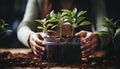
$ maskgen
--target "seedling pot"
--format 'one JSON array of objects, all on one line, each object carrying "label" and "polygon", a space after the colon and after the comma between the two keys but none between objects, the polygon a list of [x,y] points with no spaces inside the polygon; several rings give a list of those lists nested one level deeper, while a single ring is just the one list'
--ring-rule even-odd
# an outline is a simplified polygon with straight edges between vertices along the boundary
[{"label": "seedling pot", "polygon": [[65,63],[71,63],[69,64],[74,63],[79,63],[80,61],[81,56],[80,47],[80,37],[65,37],[59,38],[55,37],[57,38],[51,37],[47,37],[49,38],[45,38],[46,49],[47,53],[47,58],[48,62],[52,62]]}]

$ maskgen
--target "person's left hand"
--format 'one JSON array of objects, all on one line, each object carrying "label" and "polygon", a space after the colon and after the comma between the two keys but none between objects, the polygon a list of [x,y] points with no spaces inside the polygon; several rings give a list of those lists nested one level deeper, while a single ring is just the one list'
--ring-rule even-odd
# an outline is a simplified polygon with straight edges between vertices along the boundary
[{"label": "person's left hand", "polygon": [[96,33],[85,31],[81,31],[79,32],[74,35],[79,36],[80,36],[81,40],[80,43],[81,41],[81,47],[80,47],[82,51],[82,55],[83,57],[87,57],[93,53],[98,45],[98,37]]}]

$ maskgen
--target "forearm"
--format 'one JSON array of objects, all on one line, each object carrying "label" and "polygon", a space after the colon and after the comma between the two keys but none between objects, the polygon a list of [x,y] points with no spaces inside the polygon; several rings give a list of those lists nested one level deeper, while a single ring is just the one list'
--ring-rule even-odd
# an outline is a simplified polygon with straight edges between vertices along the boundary
[{"label": "forearm", "polygon": [[34,31],[33,31],[28,27],[30,26],[19,26],[17,34],[19,41],[22,42],[25,46],[29,47],[28,41],[30,34],[34,33]]},{"label": "forearm", "polygon": [[[35,22],[35,21],[39,16],[40,18],[40,9],[41,9],[38,5],[37,0],[28,0],[28,2],[25,13],[24,17],[20,24],[18,28],[17,34],[18,38],[24,45],[29,46],[28,44],[28,40],[29,36],[31,33],[35,33],[36,31],[36,26],[37,26]],[[43,0],[41,0],[41,1],[42,1]]]}]

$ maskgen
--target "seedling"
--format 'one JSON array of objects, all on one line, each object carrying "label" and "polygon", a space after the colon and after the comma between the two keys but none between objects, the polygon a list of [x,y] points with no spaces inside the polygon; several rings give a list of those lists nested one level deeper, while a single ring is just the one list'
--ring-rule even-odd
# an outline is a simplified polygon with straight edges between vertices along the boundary
[{"label": "seedling", "polygon": [[84,16],[87,11],[82,11],[78,12],[77,9],[78,8],[75,8],[71,11],[67,9],[63,9],[62,12],[63,10],[62,14],[63,18],[64,21],[68,21],[71,22],[72,30],[72,35],[74,35],[75,31],[75,29],[81,26],[88,25],[92,24],[90,22],[85,20],[86,17]]},{"label": "seedling", "polygon": [[63,22],[63,18],[61,14],[61,13],[58,12],[56,15],[53,10],[52,12],[51,10],[51,13],[47,15],[47,19],[48,18],[50,22],[54,22],[58,23],[54,25],[53,28],[58,27],[59,27],[60,31],[59,29],[60,35],[58,36],[62,37],[62,28]]},{"label": "seedling", "polygon": [[54,29],[56,25],[53,24],[53,22],[57,22],[57,14],[53,13],[55,12],[53,11],[49,14],[48,14],[46,18],[40,20],[36,20],[36,22],[37,22],[41,25],[37,27],[38,29],[43,31],[45,33],[54,33],[56,32],[52,29]]},{"label": "seedling", "polygon": [[111,36],[112,45],[115,45],[115,38],[118,36],[120,36],[120,22],[119,24],[120,20],[118,20],[114,22],[113,20],[106,17],[104,19],[105,23],[102,25],[107,28],[107,31],[99,31],[98,34],[100,36],[104,36],[105,37],[109,35]]}]

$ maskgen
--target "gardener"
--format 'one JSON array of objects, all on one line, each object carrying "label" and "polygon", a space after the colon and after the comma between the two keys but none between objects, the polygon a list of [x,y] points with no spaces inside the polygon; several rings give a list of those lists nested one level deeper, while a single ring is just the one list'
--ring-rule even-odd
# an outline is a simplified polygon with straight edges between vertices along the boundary
[{"label": "gardener", "polygon": [[80,47],[82,50],[82,55],[84,56],[88,56],[96,50],[96,48],[102,49],[109,42],[108,38],[104,38],[104,39],[101,37],[97,37],[99,36],[95,33],[96,29],[97,31],[102,30],[107,30],[100,25],[105,22],[103,22],[103,18],[105,15],[105,6],[103,0],[87,0],[87,2],[83,0],[52,0],[28,0],[28,4],[27,5],[25,14],[23,19],[19,26],[17,34],[18,35],[18,39],[25,45],[31,48],[35,55],[40,56],[44,56],[45,46],[43,42],[45,36],[46,35],[41,32],[42,33],[37,33],[36,26],[37,28],[37,23],[36,25],[35,20],[39,18],[43,18],[48,14],[49,14],[51,10],[55,10],[53,11],[57,12],[61,9],[65,8],[66,9],[71,9],[76,8],[80,11],[81,10],[87,10],[88,12],[87,18],[91,20],[94,24],[94,26],[92,26],[92,31],[94,32],[90,32],[90,28],[86,28],[86,26],[84,30],[86,31],[81,31],[77,33],[76,32],[76,36],[80,36],[81,40],[81,42],[82,46]]}]

